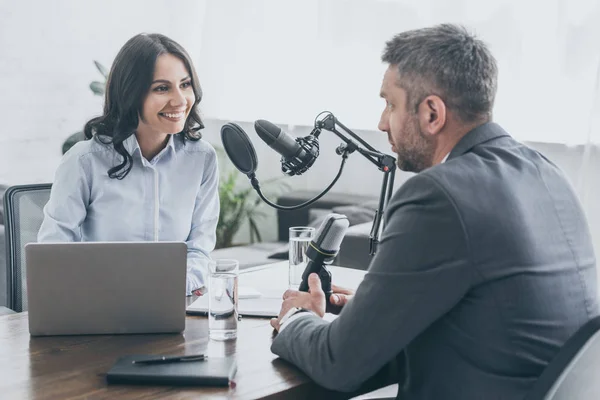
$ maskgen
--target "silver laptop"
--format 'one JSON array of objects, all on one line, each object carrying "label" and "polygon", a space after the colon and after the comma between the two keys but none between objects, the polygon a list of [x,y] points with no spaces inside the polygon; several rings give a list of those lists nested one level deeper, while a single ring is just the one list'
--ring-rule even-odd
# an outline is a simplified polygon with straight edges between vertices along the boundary
[{"label": "silver laptop", "polygon": [[181,332],[185,326],[185,302],[187,247],[183,242],[78,242],[74,243],[30,243],[25,246],[27,291],[30,335],[34,336],[53,335],[106,334],[158,333]]}]

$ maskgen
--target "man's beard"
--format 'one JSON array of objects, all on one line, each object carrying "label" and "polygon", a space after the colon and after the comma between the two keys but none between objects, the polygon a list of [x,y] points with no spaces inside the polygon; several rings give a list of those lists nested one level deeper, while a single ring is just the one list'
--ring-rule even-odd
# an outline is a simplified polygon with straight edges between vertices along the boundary
[{"label": "man's beard", "polygon": [[398,168],[407,172],[419,172],[432,166],[433,154],[433,144],[423,133],[420,129],[416,116],[410,116],[403,127],[403,137],[405,140],[403,144],[397,143],[396,147],[398,158],[397,160]]}]

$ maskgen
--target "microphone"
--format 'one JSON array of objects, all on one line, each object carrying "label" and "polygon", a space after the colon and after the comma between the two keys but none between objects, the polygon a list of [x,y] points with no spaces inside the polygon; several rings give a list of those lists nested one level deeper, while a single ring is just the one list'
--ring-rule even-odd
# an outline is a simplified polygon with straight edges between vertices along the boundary
[{"label": "microphone", "polygon": [[316,128],[307,136],[303,138],[294,138],[283,131],[271,122],[264,120],[257,120],[255,123],[255,130],[260,138],[270,147],[281,155],[282,171],[288,176],[300,175],[308,170],[313,164],[319,154],[319,149],[318,136],[320,133],[320,129]]},{"label": "microphone", "polygon": [[308,278],[311,273],[317,273],[321,281],[323,290],[329,307],[329,301],[332,293],[331,284],[331,273],[326,269],[326,265],[331,263],[336,256],[340,248],[341,243],[349,226],[348,218],[345,215],[333,213],[327,216],[317,231],[315,239],[310,242],[305,254],[309,261],[302,276],[302,281],[298,290],[308,292]]}]

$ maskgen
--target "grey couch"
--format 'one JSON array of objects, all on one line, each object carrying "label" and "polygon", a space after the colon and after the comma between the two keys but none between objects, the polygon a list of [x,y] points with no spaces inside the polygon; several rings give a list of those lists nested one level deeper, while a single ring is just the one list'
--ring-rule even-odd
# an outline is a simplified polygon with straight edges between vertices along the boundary
[{"label": "grey couch", "polygon": [[[212,254],[212,258],[233,258],[240,261],[240,269],[271,263],[287,259],[288,251],[288,228],[294,226],[314,226],[317,230],[322,221],[329,212],[336,212],[348,216],[351,225],[348,230],[334,264],[357,269],[366,269],[370,261],[368,238],[378,201],[376,197],[351,195],[340,193],[329,193],[309,206],[296,211],[277,211],[278,241],[274,242],[260,243],[215,250]],[[316,196],[319,192],[305,191],[294,191],[281,196],[276,202],[281,205],[288,206],[300,204]]]}]

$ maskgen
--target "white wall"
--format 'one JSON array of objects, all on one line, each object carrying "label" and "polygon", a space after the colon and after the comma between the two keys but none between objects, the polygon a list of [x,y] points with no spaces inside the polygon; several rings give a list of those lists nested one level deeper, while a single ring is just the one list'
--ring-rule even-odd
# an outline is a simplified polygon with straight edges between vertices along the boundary
[{"label": "white wall", "polygon": [[[379,59],[386,41],[400,31],[450,22],[464,24],[488,44],[499,65],[499,88],[494,112],[515,137],[525,140],[559,143],[582,143],[587,141],[591,114],[600,119],[599,92],[595,80],[600,67],[600,3],[596,0],[492,0],[313,0],[293,1],[271,0],[213,0],[208,3],[201,53],[204,59],[217,61],[201,64],[202,76],[210,77],[205,86],[208,92],[206,110],[210,117],[248,121],[260,118],[269,118],[278,123],[308,124],[320,110],[329,109],[354,128],[371,129],[383,103],[378,97],[383,66]],[[591,139],[600,142],[600,126]]]},{"label": "white wall", "polygon": [[81,1],[75,0],[45,1],[22,0],[16,1],[0,0],[0,86],[3,94],[0,98],[0,183],[13,183],[49,181],[58,162],[63,139],[82,128],[86,120],[101,113],[102,99],[92,94],[88,83],[101,77],[92,62],[96,59],[108,67],[121,47],[130,37],[142,32],[161,32],[180,42],[193,56],[198,56],[193,51],[201,40],[205,1],[179,0],[175,3],[167,0],[126,1],[112,0]]}]

